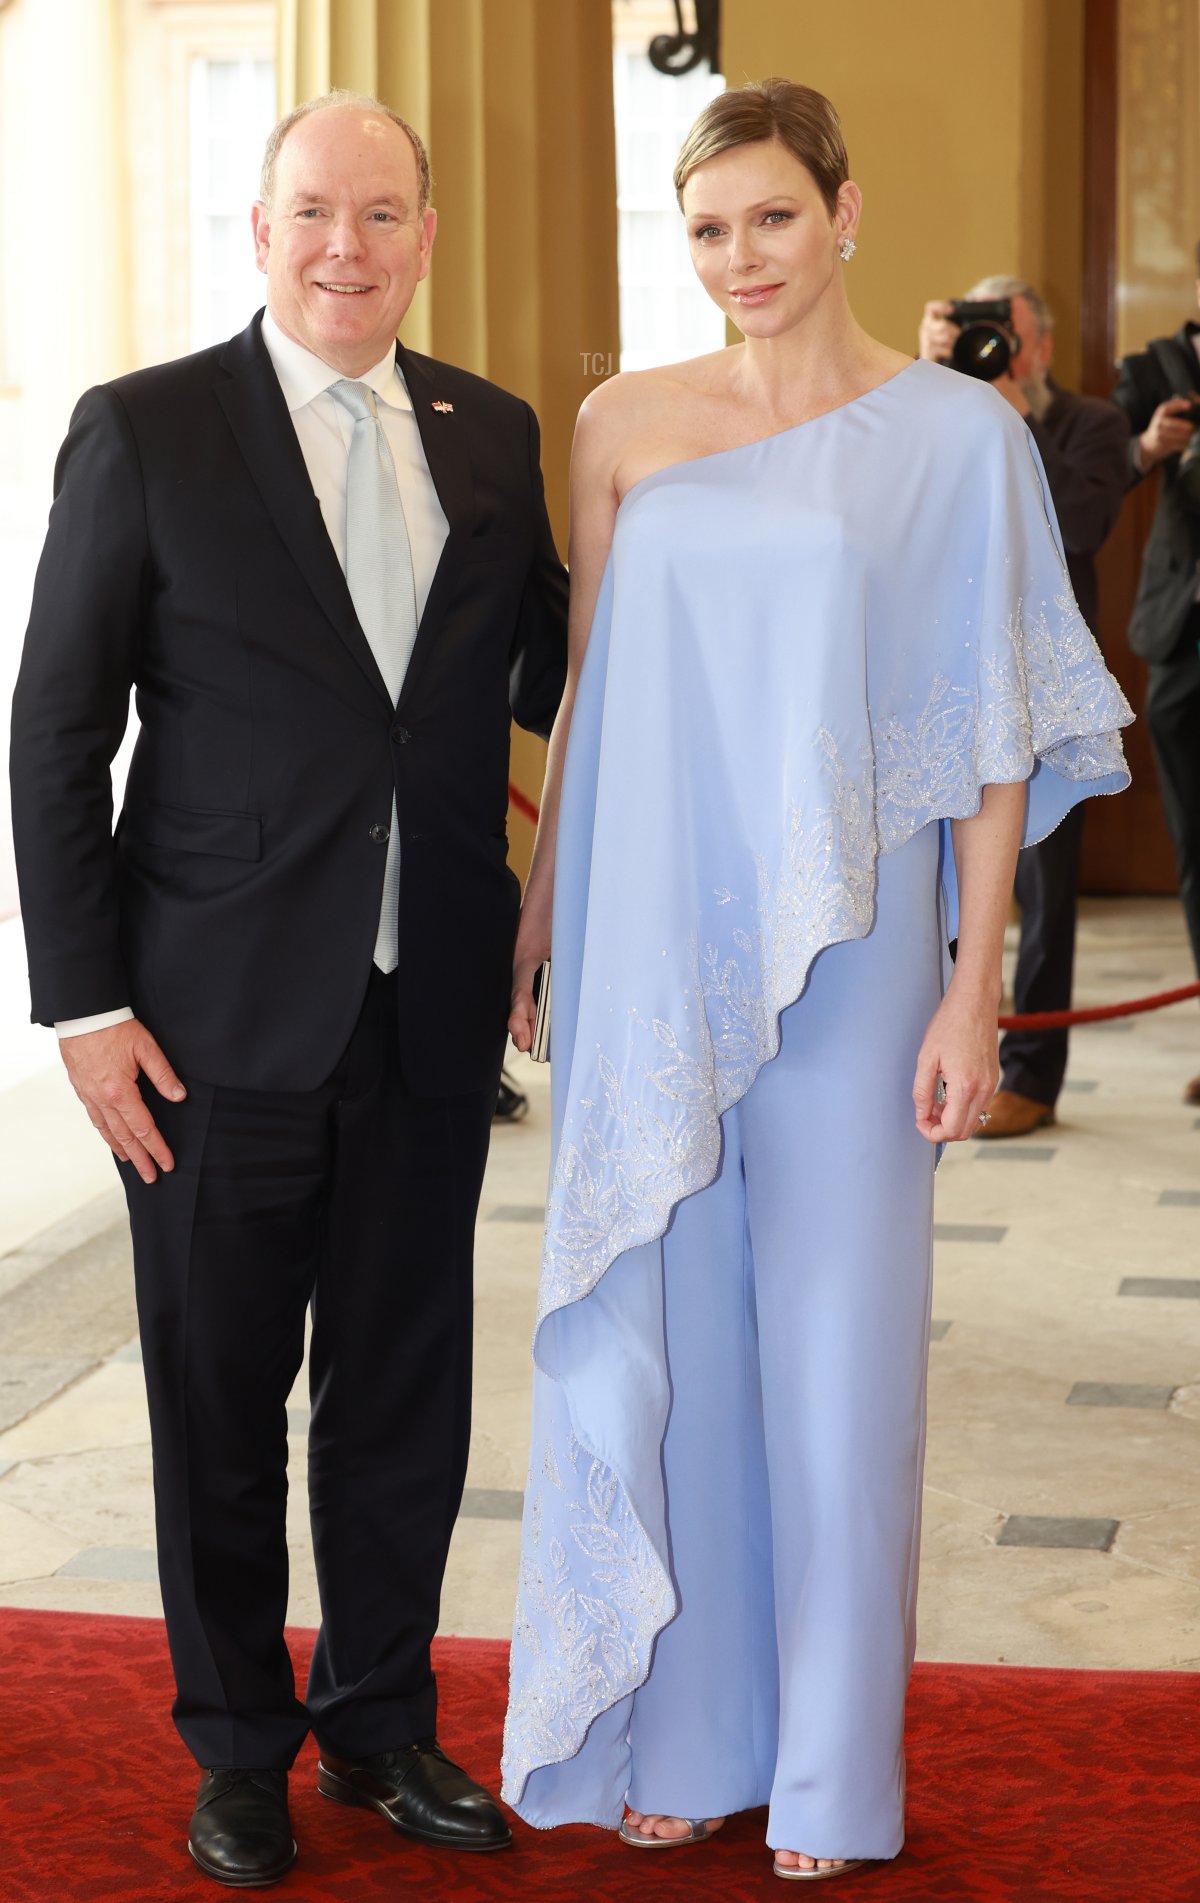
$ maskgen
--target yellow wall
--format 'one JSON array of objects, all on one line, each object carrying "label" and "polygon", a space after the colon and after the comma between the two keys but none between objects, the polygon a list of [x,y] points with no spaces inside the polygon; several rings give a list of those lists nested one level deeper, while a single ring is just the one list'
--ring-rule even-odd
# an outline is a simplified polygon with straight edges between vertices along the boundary
[{"label": "yellow wall", "polygon": [[1058,316],[1055,370],[1068,385],[1078,380],[1082,210],[1083,0],[1011,0],[999,9],[992,0],[842,0],[726,0],[722,9],[724,70],[730,87],[776,73],[812,85],[832,98],[842,117],[853,175],[865,194],[859,250],[850,270],[855,313],[868,330],[899,349],[913,349],[921,308],[928,298],[960,294],[985,274],[1010,273],[1029,278],[1042,290]]}]

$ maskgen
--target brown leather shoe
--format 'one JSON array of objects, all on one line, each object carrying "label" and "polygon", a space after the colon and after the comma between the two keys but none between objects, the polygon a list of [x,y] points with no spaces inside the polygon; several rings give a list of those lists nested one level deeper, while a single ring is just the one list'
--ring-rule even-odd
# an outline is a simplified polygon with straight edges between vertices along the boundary
[{"label": "brown leather shoe", "polygon": [[497,1804],[488,1792],[448,1759],[435,1740],[431,1739],[355,1762],[322,1751],[316,1780],[321,1794],[344,1804],[374,1809],[400,1831],[427,1843],[467,1851],[488,1851],[511,1845],[511,1832]]},{"label": "brown leather shoe", "polygon": [[1183,1094],[1183,1101],[1187,1104],[1200,1107],[1200,1074],[1186,1083]]},{"label": "brown leather shoe", "polygon": [[1025,1135],[1044,1125],[1052,1125],[1055,1121],[1054,1109],[1019,1093],[1001,1088],[994,1095],[987,1112],[988,1121],[978,1127],[974,1134],[978,1139],[994,1139]]}]

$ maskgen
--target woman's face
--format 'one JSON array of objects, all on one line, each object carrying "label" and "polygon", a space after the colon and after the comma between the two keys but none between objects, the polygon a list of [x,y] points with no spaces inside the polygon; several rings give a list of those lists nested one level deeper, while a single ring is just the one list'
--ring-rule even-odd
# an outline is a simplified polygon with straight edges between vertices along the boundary
[{"label": "woman's face", "polygon": [[696,167],[684,184],[682,204],[693,265],[705,290],[746,337],[778,337],[804,320],[828,291],[841,267],[837,247],[853,230],[860,202],[856,186],[844,185],[832,217],[811,172],[780,142],[772,139],[732,149]]}]

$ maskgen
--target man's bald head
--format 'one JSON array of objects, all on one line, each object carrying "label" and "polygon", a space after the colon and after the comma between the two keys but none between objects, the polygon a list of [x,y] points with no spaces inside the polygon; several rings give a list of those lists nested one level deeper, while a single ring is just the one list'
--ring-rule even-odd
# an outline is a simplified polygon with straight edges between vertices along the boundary
[{"label": "man's bald head", "polygon": [[353,107],[389,120],[405,134],[412,146],[416,162],[420,195],[417,210],[423,212],[428,206],[433,188],[428,155],[421,137],[409,123],[384,103],[372,97],[344,89],[334,89],[316,98],[303,102],[278,122],[270,134],[265,147],[260,178],[260,199],[268,208],[272,207],[278,156],[282,145],[295,126],[314,113],[331,108]]}]

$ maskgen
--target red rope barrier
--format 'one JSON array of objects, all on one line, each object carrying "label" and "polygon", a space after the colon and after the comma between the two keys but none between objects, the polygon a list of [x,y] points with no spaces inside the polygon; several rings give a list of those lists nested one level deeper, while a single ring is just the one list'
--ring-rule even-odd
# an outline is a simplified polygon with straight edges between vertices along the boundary
[{"label": "red rope barrier", "polygon": [[997,1020],[1001,1030],[1049,1030],[1129,1016],[1156,1010],[1188,999],[1200,997],[1200,983],[1193,983],[1173,990],[1113,1005],[1031,1014],[1002,1016]]},{"label": "red rope barrier", "polygon": [[539,818],[539,809],[521,790],[516,784],[510,781],[509,786],[509,794],[510,804],[524,817],[536,826]]},{"label": "red rope barrier", "polygon": [[[999,1016],[998,1028],[1004,1031],[1017,1030],[1051,1030],[1149,1012],[1200,996],[1200,982],[1170,991],[1114,1005],[1041,1013]],[[536,826],[540,809],[511,781],[509,787],[510,804]]]}]

